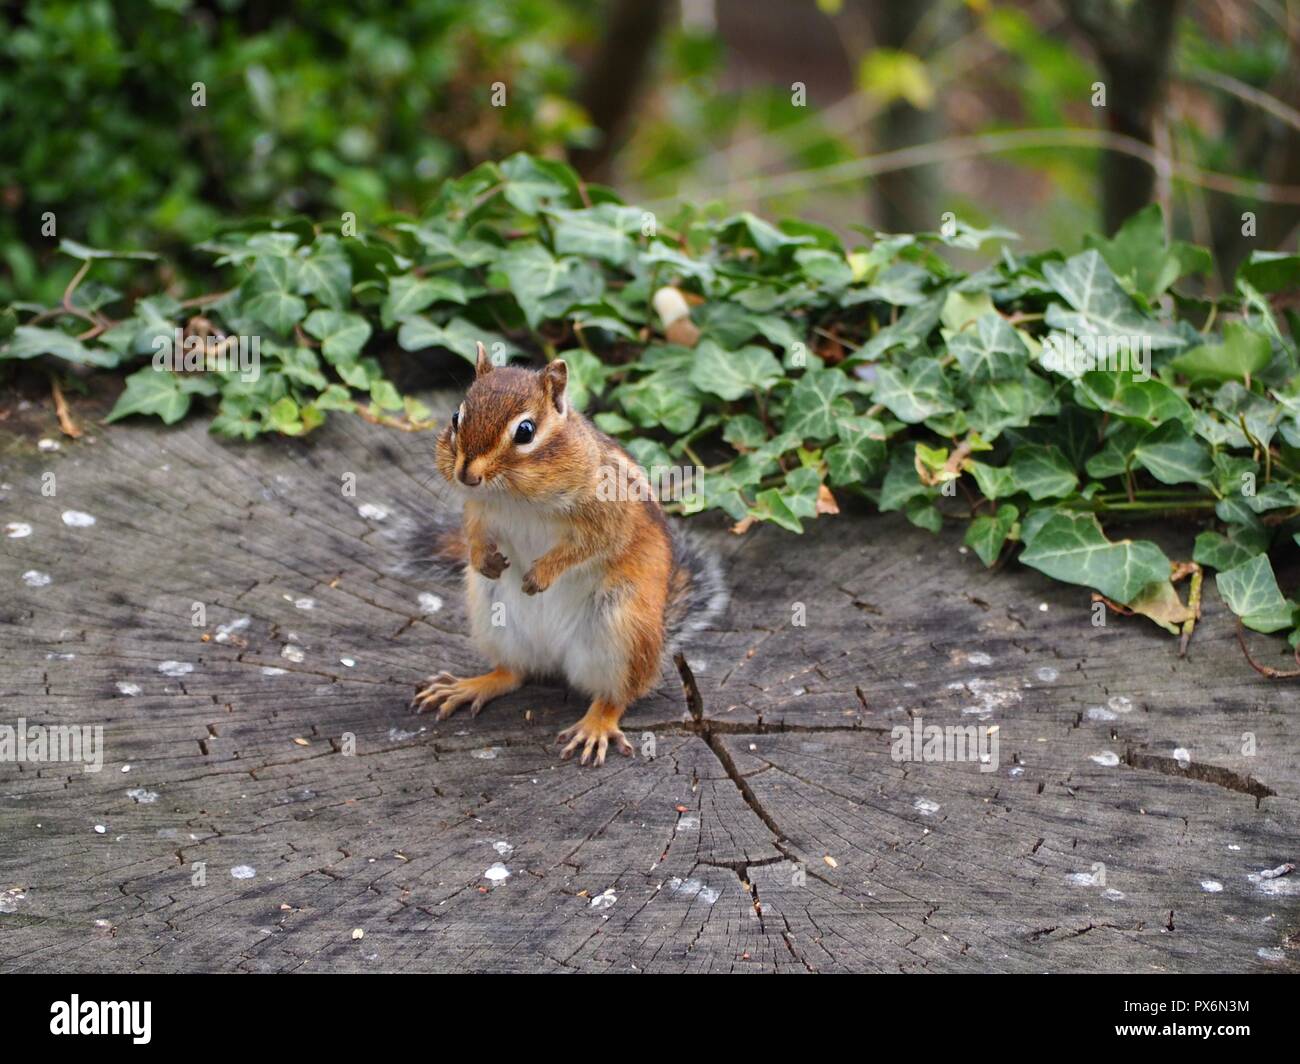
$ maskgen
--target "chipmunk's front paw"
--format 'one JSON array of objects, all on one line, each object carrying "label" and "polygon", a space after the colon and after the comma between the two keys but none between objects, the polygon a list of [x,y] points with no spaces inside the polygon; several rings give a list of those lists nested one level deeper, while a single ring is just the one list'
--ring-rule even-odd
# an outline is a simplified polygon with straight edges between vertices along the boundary
[{"label": "chipmunk's front paw", "polygon": [[509,560],[494,547],[485,556],[481,564],[477,566],[478,571],[488,579],[495,580],[509,567]]},{"label": "chipmunk's front paw", "polygon": [[522,581],[522,590],[529,595],[534,595],[545,591],[550,585],[550,581],[540,576],[535,566],[527,571]]},{"label": "chipmunk's front paw", "polygon": [[583,747],[580,764],[585,766],[591,759],[594,766],[603,765],[609,745],[612,741],[617,750],[626,757],[633,756],[633,747],[617,725],[624,709],[597,701],[577,723],[559,733],[557,743],[567,743],[559,756],[567,761],[579,746]]}]

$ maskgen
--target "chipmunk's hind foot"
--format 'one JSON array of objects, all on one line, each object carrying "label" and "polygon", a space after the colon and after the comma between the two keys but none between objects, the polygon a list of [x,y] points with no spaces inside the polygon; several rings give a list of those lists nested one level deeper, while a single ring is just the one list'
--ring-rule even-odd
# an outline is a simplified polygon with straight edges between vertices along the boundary
[{"label": "chipmunk's hind foot", "polygon": [[619,721],[626,708],[598,698],[582,718],[575,724],[559,733],[557,743],[567,743],[559,756],[567,761],[581,744],[583,748],[579,764],[586,766],[591,759],[594,766],[603,765],[611,741],[620,753],[628,757],[633,756],[633,747],[618,726]]},{"label": "chipmunk's hind foot", "polygon": [[447,672],[437,674],[418,690],[410,704],[413,712],[422,713],[437,709],[437,720],[446,720],[462,705],[469,702],[471,716],[476,716],[489,701],[517,689],[522,683],[524,677],[508,669],[498,668],[487,674],[460,679]]}]

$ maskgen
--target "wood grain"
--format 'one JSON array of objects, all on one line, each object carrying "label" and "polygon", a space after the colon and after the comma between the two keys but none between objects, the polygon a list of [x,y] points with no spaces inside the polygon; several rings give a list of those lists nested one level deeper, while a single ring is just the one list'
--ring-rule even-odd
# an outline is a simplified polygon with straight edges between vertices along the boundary
[{"label": "wood grain", "polygon": [[[471,719],[459,714],[442,724],[405,710],[417,682],[436,670],[477,670],[454,583],[412,565],[408,538],[419,515],[447,505],[434,480],[432,442],[338,416],[311,441],[234,445],[210,437],[198,421],[170,431],[146,424],[99,429],[51,454],[15,434],[0,443],[0,523],[30,523],[32,535],[0,541],[0,723],[103,725],[106,757],[98,774],[67,763],[0,763],[0,971],[1300,971],[1300,875],[1252,879],[1300,854],[1300,702],[1296,687],[1266,680],[1245,666],[1211,581],[1189,657],[1145,621],[1117,618],[1093,628],[1087,593],[1015,567],[989,574],[952,531],[934,538],[893,517],[844,515],[818,521],[802,539],[765,527],[739,538],[701,517],[725,559],[736,596],[728,616],[685,649],[701,702],[692,713],[674,667],[624,721],[639,756],[592,770],[559,761],[553,739],[586,705],[556,685],[529,685]],[[998,726],[998,765],[894,761],[890,731],[917,716],[926,724]],[[93,526],[66,525],[65,510],[93,515]],[[41,495],[41,473],[55,473],[56,496]],[[193,667],[179,676],[159,672],[165,661]],[[203,603],[206,624],[191,625],[193,603]]]}]

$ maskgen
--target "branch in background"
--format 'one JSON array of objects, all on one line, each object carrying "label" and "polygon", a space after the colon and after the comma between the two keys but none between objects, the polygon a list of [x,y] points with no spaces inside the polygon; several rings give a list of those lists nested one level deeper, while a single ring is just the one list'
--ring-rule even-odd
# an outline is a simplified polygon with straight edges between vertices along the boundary
[{"label": "branch in background", "polygon": [[[999,132],[952,138],[932,144],[924,144],[813,169],[769,176],[760,175],[708,190],[708,194],[753,197],[805,192],[888,172],[1025,149],[1062,148],[1099,150],[1132,156],[1154,170],[1166,170],[1172,178],[1218,192],[1264,202],[1300,206],[1300,183],[1277,185],[1176,163],[1149,144],[1101,129],[1047,128]],[[679,195],[642,204],[649,208],[664,206],[686,199],[699,198],[698,190],[689,190]]]},{"label": "branch in background", "polygon": [[[1105,114],[1110,132],[1150,145],[1154,144],[1155,119],[1168,75],[1172,43],[1180,5],[1179,0],[1144,3],[1123,3],[1118,0],[1066,0],[1065,5],[1072,19],[1091,44],[1103,68],[1106,90]],[[1156,173],[1138,156],[1112,153],[1103,158],[1101,170],[1104,229],[1113,234],[1128,217],[1152,201]]]},{"label": "branch in background", "polygon": [[1198,70],[1192,72],[1183,79],[1214,87],[1260,109],[1297,130],[1300,130],[1300,112],[1272,95],[1229,76],[1210,70]]},{"label": "branch in background", "polygon": [[585,179],[605,181],[611,159],[619,147],[668,13],[668,0],[611,0],[605,32],[596,54],[586,69],[577,98],[601,134],[601,141],[595,147],[572,152],[571,161]]}]

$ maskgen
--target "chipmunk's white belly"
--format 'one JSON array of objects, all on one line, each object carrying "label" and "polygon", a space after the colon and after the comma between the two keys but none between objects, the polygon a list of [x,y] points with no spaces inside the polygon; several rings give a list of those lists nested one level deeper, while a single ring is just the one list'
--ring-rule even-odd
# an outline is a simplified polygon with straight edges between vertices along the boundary
[{"label": "chipmunk's white belly", "polygon": [[613,695],[626,668],[620,648],[615,643],[608,619],[601,616],[603,595],[596,566],[584,564],[565,571],[547,590],[530,596],[523,591],[522,580],[534,561],[557,543],[558,527],[529,513],[526,520],[504,520],[489,523],[495,543],[511,564],[494,582],[471,570],[467,574],[467,595],[472,628],[477,642],[495,665],[503,665],[530,675],[556,675],[565,678],[573,687],[592,696]]}]

